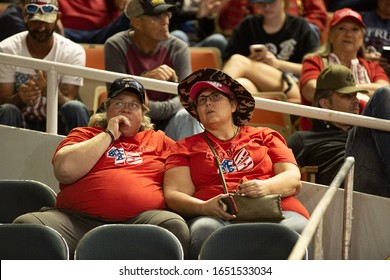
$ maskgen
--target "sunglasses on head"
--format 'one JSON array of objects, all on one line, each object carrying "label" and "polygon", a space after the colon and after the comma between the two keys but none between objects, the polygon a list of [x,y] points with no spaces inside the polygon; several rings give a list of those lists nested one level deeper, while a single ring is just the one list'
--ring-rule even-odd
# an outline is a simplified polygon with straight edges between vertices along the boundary
[{"label": "sunglasses on head", "polygon": [[27,13],[30,14],[34,14],[38,12],[39,10],[43,13],[50,14],[58,11],[58,7],[49,4],[43,5],[31,4],[27,4],[25,7]]}]

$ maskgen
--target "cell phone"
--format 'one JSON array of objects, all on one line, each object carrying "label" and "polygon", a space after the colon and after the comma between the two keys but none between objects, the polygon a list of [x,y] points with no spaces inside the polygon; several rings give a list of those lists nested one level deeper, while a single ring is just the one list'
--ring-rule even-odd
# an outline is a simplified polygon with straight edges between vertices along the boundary
[{"label": "cell phone", "polygon": [[263,51],[264,47],[264,45],[262,44],[252,44],[254,45],[250,45],[250,52],[253,53],[257,53]]},{"label": "cell phone", "polygon": [[382,51],[382,57],[386,58],[389,63],[390,63],[390,46],[383,46]]},{"label": "cell phone", "polygon": [[226,212],[231,213],[229,214],[233,215],[237,214],[238,210],[237,206],[234,200],[233,196],[229,195],[228,197],[221,199],[223,203],[227,206],[227,208]]}]

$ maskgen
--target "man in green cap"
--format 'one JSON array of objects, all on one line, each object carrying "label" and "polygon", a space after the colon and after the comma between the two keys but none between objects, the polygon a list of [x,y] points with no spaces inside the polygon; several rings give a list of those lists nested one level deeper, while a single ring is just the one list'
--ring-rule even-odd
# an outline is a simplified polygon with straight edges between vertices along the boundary
[{"label": "man in green cap", "polygon": [[[329,185],[343,163],[345,156],[345,147],[349,130],[353,127],[345,124],[313,119],[313,128],[309,131],[299,131],[290,136],[288,140],[288,145],[293,151],[299,166],[318,166],[318,172],[316,175],[316,183]],[[357,96],[358,91],[364,93],[368,91],[357,87],[352,72],[346,67],[342,65],[331,64],[322,71],[317,79],[317,85],[313,101],[313,106],[326,109],[355,114],[359,114],[359,100]]]}]

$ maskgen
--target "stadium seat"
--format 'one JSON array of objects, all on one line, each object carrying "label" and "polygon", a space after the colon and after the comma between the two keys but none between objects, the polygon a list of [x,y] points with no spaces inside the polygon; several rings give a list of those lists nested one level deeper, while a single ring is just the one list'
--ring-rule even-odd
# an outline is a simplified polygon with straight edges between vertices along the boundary
[{"label": "stadium seat", "polygon": [[195,71],[204,68],[214,68],[221,69],[222,67],[222,57],[221,53],[219,49],[214,47],[190,47],[191,64],[192,70],[193,71]]},{"label": "stadium seat", "polygon": [[56,193],[48,186],[44,183],[32,180],[10,180],[2,179],[0,182],[0,223],[12,223],[15,218],[26,213],[36,211],[45,206],[50,207],[54,207],[56,202]]},{"label": "stadium seat", "polygon": [[[265,110],[266,109],[255,108],[251,119],[248,125],[253,126],[259,126],[268,127],[273,129],[277,131],[286,139],[292,134],[294,130],[294,126],[292,124],[290,115],[286,113],[282,113],[278,112]],[[258,92],[253,96],[257,97],[275,100],[280,101],[287,101],[285,94],[281,92]]]},{"label": "stadium seat", "polygon": [[230,225],[220,228],[211,235],[203,244],[199,256],[199,260],[287,260],[291,252],[300,236],[298,233],[287,227],[279,224],[271,223],[244,223]]},{"label": "stadium seat", "polygon": [[58,232],[51,228],[43,225],[27,224],[0,224],[0,260],[69,260],[69,249],[63,237]]},{"label": "stadium seat", "polygon": [[104,64],[104,45],[102,44],[79,44],[85,49],[86,55],[86,67],[88,67],[103,70],[105,69]]},{"label": "stadium seat", "polygon": [[179,241],[174,234],[163,228],[155,225],[143,224],[110,224],[97,227],[86,233],[79,242],[76,248],[74,258],[77,260],[183,260],[183,250]]}]

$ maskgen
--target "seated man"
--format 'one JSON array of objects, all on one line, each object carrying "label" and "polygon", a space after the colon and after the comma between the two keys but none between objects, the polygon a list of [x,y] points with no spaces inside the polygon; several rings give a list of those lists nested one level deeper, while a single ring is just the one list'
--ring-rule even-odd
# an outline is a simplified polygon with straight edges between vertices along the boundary
[{"label": "seated man", "polygon": [[[191,69],[189,47],[182,41],[169,34],[169,23],[173,12],[177,11],[177,7],[167,3],[163,0],[129,0],[125,13],[129,17],[132,28],[118,33],[107,40],[104,47],[105,66],[106,70],[170,82],[178,82],[191,73]],[[157,129],[161,129],[175,141],[202,131],[199,123],[190,116],[180,103],[179,97],[164,92],[149,90],[147,94],[149,100],[150,116]]]},{"label": "seated man", "polygon": [[62,14],[62,20],[64,27],[65,38],[66,37],[75,42],[79,43],[100,44],[104,44],[107,39],[113,35],[129,28],[129,19],[122,13],[128,0],[108,0],[104,1],[79,0],[59,0],[59,8]]},{"label": "seated man", "polygon": [[[82,47],[54,32],[57,23],[61,15],[58,11],[57,0],[49,0],[45,2],[34,0],[27,0],[23,13],[28,31],[20,32],[0,42],[0,52],[10,54],[80,66],[85,66],[85,52]],[[0,65],[0,124],[45,131],[46,127],[46,114],[47,74],[43,71],[8,65]],[[58,107],[59,133],[65,135],[75,127],[88,125],[89,112],[86,106],[78,100],[79,87],[83,84],[83,78],[64,75],[58,75]]]},{"label": "seated man", "polygon": [[[15,0],[13,1],[9,1],[9,5],[7,7],[0,15],[0,42],[5,39],[17,33],[27,30],[26,24],[23,17],[23,12],[25,5],[25,1],[27,4],[31,1],[19,0]],[[60,33],[58,34],[64,35],[63,25],[60,19],[57,19],[56,25],[57,24],[55,32]]]},{"label": "seated man", "polygon": [[[390,197],[390,152],[389,148],[390,138],[390,132],[355,126],[349,133],[346,145],[346,156],[352,156],[355,158],[354,179],[354,190],[379,196]],[[368,116],[390,120],[390,87],[386,86],[378,89],[368,103],[365,108],[362,114]]]},{"label": "seated man", "polygon": [[[313,119],[313,128],[309,131],[300,131],[296,132],[290,136],[287,143],[292,150],[300,167],[313,165],[318,166],[318,172],[316,175],[316,183],[327,185],[331,183],[344,161],[345,155],[345,146],[349,132],[352,126],[344,124]],[[321,108],[355,114],[359,114],[359,101],[357,97],[357,92],[368,92],[357,87],[353,76],[351,72],[347,67],[336,64],[332,64],[325,68],[320,74],[317,79],[317,87],[314,95],[313,106]]]}]

